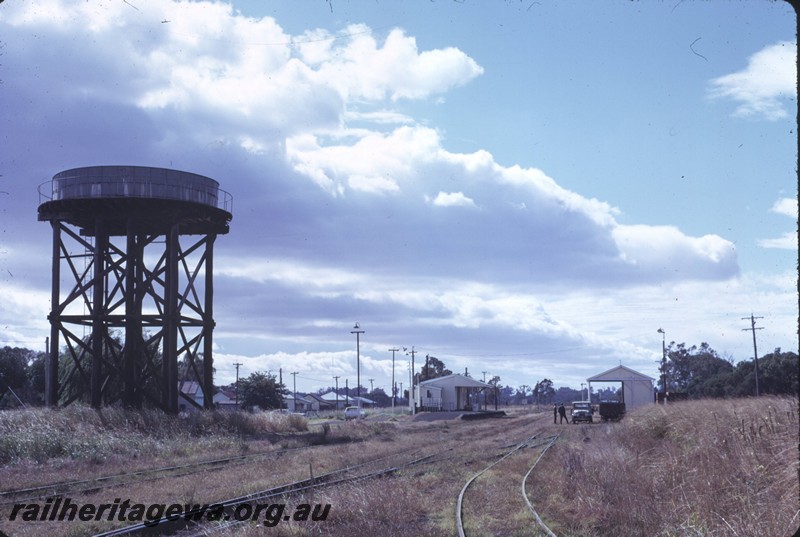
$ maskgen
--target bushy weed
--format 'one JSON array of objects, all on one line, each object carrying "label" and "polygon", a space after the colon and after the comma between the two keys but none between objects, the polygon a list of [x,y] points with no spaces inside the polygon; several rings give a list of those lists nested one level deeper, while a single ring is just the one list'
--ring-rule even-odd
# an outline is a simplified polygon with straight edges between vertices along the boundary
[{"label": "bushy weed", "polygon": [[[72,405],[62,409],[33,408],[0,412],[0,464],[24,461],[42,462],[62,458],[102,463],[106,458],[121,455],[150,455],[185,446],[205,441],[226,442],[232,437],[265,433],[306,431],[308,422],[303,416],[282,414],[233,412],[195,412],[179,416],[171,416],[154,409],[130,410],[119,408],[94,409],[81,405]],[[193,437],[193,443],[184,441]]]},{"label": "bushy weed", "polygon": [[635,535],[652,534],[675,535],[790,535],[793,517],[798,514],[798,439],[797,400],[792,398],[764,397],[757,399],[709,400],[683,402],[665,406],[652,406],[630,414],[620,423],[588,427],[589,442],[560,442],[551,455],[556,458],[546,474],[540,473],[537,482],[544,489],[538,495],[542,512],[551,516],[558,535]]}]

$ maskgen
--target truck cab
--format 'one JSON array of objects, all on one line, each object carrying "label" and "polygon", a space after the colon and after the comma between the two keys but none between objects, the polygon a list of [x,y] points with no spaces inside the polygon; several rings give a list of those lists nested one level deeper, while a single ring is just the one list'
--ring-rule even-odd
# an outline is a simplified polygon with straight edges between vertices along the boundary
[{"label": "truck cab", "polygon": [[580,422],[585,422],[592,423],[594,410],[590,401],[577,401],[572,403],[571,418],[571,422],[574,424]]}]

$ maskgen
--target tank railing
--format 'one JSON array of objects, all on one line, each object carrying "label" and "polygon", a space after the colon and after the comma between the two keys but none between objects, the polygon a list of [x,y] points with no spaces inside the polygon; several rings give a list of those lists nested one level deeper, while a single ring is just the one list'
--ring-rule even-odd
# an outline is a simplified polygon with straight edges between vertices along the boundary
[{"label": "tank railing", "polygon": [[72,199],[117,198],[133,198],[174,200],[194,202],[215,207],[232,213],[233,196],[226,191],[218,188],[211,189],[198,187],[191,184],[180,185],[172,183],[162,183],[150,181],[76,181],[71,177],[68,184],[58,184],[62,180],[56,179],[42,183],[38,186],[39,204],[49,201]]}]

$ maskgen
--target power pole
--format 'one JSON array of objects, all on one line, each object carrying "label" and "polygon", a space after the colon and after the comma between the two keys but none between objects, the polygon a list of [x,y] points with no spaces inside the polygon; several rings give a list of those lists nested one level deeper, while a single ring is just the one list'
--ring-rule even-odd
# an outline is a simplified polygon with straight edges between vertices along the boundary
[{"label": "power pole", "polygon": [[338,411],[338,380],[341,376],[334,376],[335,382],[335,392],[336,396],[335,403],[335,411]]},{"label": "power pole", "polygon": [[296,376],[299,372],[293,372],[289,373],[293,376],[293,397],[294,401],[293,412],[297,412],[297,403],[296,382]]},{"label": "power pole", "polygon": [[236,363],[232,364],[236,367],[236,374],[235,395],[235,402],[237,410],[239,409],[238,399],[239,387],[239,367],[243,365],[242,363]]},{"label": "power pole", "polygon": [[411,363],[411,384],[409,400],[412,415],[416,415],[416,408],[415,385],[414,375],[415,361],[415,350],[413,345],[410,353],[412,358]]},{"label": "power pole", "polygon": [[388,350],[392,353],[392,409],[394,409],[395,405],[396,394],[395,375],[395,352],[401,350],[397,348],[392,348]]},{"label": "power pole", "polygon": [[[488,410],[488,405],[487,394],[484,388],[482,391],[483,392],[484,406],[484,410]],[[485,384],[486,380],[486,375],[487,371],[482,371],[483,377],[483,381]]]},{"label": "power pole", "polygon": [[764,328],[762,327],[755,328],[755,319],[764,319],[760,316],[756,318],[751,312],[751,316],[742,318],[743,321],[749,319],[751,322],[751,327],[749,328],[741,329],[744,331],[750,330],[752,332],[754,351],[755,379],[755,393],[756,397],[760,397],[759,380],[759,371],[757,351],[755,330],[759,330]]},{"label": "power pole", "polygon": [[370,393],[374,392],[374,387],[373,383],[375,379],[368,379],[368,382],[369,380],[371,386]]},{"label": "power pole", "polygon": [[662,328],[658,328],[657,332],[662,334],[662,349],[661,372],[662,379],[663,397],[664,405],[666,406],[668,402],[667,374],[667,358],[665,342],[665,332]]},{"label": "power pole", "polygon": [[346,400],[346,406],[349,406],[349,379],[346,379],[346,394],[345,392]]}]

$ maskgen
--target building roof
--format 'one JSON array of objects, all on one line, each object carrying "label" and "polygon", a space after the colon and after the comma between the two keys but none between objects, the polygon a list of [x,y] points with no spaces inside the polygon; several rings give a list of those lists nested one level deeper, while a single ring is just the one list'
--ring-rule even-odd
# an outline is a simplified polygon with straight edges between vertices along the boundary
[{"label": "building roof", "polygon": [[283,397],[284,402],[285,401],[290,400],[296,400],[307,403],[311,403],[312,401],[305,396],[298,393],[294,394],[290,393]]},{"label": "building roof", "polygon": [[647,376],[623,365],[620,365],[587,379],[588,382],[607,381],[655,381],[652,377]]},{"label": "building roof", "polygon": [[422,381],[418,384],[421,386],[437,385],[446,383],[458,387],[492,388],[492,385],[483,382],[461,374],[453,374],[428,380]]},{"label": "building roof", "polygon": [[201,388],[199,383],[195,381],[180,381],[179,384],[179,390],[186,395],[195,396],[199,393],[202,394]]},{"label": "building roof", "polygon": [[[331,391],[324,394],[320,396],[323,400],[335,402],[337,399],[341,401],[345,400],[346,395],[342,394],[337,395],[335,392]],[[353,399],[354,397],[348,396],[349,399]]]},{"label": "building roof", "polygon": [[335,404],[335,400],[331,401],[317,394],[309,394],[305,396],[308,400],[312,399],[317,401],[321,404],[329,405],[331,404]]}]

